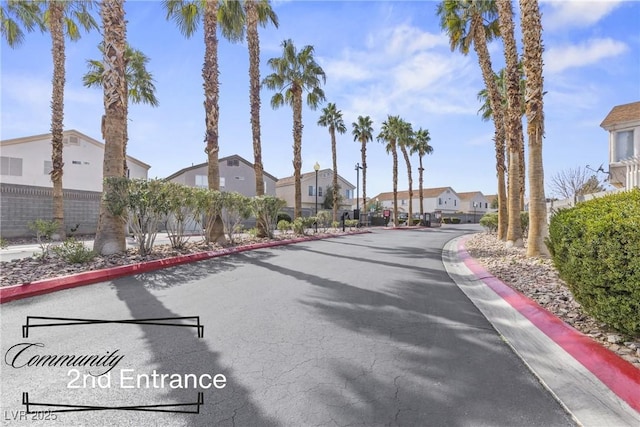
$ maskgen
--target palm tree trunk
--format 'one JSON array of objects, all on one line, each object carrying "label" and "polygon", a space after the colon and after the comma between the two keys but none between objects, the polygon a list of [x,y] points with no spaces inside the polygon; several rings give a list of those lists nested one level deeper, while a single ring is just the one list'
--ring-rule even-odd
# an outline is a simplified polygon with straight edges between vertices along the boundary
[{"label": "palm tree trunk", "polygon": [[[212,190],[220,190],[219,164],[219,136],[218,132],[219,116],[219,74],[217,52],[218,47],[217,30],[217,21],[218,1],[206,1],[204,12],[204,27],[205,57],[202,72],[205,96],[206,150],[208,161],[208,187]],[[216,218],[211,228],[207,230],[207,240],[211,242],[225,242],[224,227],[220,215],[216,214]]]},{"label": "palm tree trunk", "polygon": [[477,54],[484,82],[487,89],[495,130],[495,138],[496,164],[498,179],[498,201],[499,205],[498,214],[498,238],[503,241],[506,237],[508,223],[507,214],[507,207],[505,194],[504,159],[505,146],[504,113],[500,94],[495,80],[489,50],[488,52],[486,37],[483,23],[481,15],[477,12],[472,15],[472,26],[475,30],[473,35],[474,39],[473,45]]},{"label": "palm tree trunk", "polygon": [[[103,116],[102,131],[105,142],[105,148],[103,166],[103,178],[114,177],[123,177],[123,148],[125,131],[127,124],[125,109],[127,95],[125,75],[126,25],[123,0],[103,0],[101,10],[103,26],[105,75],[103,80],[105,116]],[[125,230],[123,218],[110,213],[104,197],[101,203],[95,242],[93,250],[101,254],[106,255],[125,251]],[[103,193],[108,193],[110,189],[106,181],[103,185]]]},{"label": "palm tree trunk", "polygon": [[[265,195],[261,147],[260,108],[261,104],[260,95],[260,74],[259,65],[260,47],[258,29],[258,16],[255,1],[245,1],[244,4],[247,23],[247,42],[249,53],[250,106],[251,122],[254,157],[255,191],[257,196]],[[266,237],[267,233],[266,225],[259,218],[257,221],[258,237]]]},{"label": "palm tree trunk", "polygon": [[421,221],[424,217],[423,198],[423,174],[424,170],[423,166],[422,155],[419,155],[419,189],[420,209],[420,213]]},{"label": "palm tree trunk", "polygon": [[409,214],[407,221],[407,226],[412,225],[412,213],[413,215],[412,206],[413,191],[412,186],[413,182],[412,181],[412,173],[410,159],[406,148],[404,145],[400,145],[406,163],[408,176],[409,194]]},{"label": "palm tree trunk", "polygon": [[542,140],[544,132],[543,93],[542,29],[539,7],[537,0],[520,0],[524,51],[523,56],[523,62],[526,79],[526,89],[527,95],[526,109],[529,155],[529,187],[530,191],[529,212],[529,227],[527,247],[527,256],[550,255],[544,241],[548,233],[546,217],[546,203],[544,191],[544,179],[542,149]]},{"label": "palm tree trunk", "polygon": [[515,246],[519,247],[523,246],[520,218],[521,204],[520,200],[521,192],[520,175],[521,171],[520,158],[520,149],[523,142],[521,114],[520,74],[518,68],[518,55],[516,47],[514,32],[513,15],[511,4],[511,0],[497,0],[501,35],[503,39],[505,58],[505,75],[507,82],[507,106],[506,135],[510,161],[509,166],[508,214],[507,246]]},{"label": "palm tree trunk", "polygon": [[393,170],[393,189],[394,221],[393,223],[395,228],[398,224],[398,215],[397,192],[398,170],[398,163],[397,150],[394,142],[392,146]]},{"label": "palm tree trunk", "polygon": [[[301,89],[296,87],[293,91],[293,135],[294,139],[293,152],[294,180],[294,219],[300,217],[301,217],[301,171],[302,161],[301,157],[302,119],[302,93]],[[334,188],[334,193],[338,190]]]},{"label": "palm tree trunk", "polygon": [[338,198],[339,194],[338,187],[338,182],[337,159],[337,152],[335,132],[335,128],[330,127],[329,132],[330,130],[332,149],[333,175],[333,179],[332,183],[333,187],[333,220],[334,222],[338,220],[338,214],[337,216],[338,208]]},{"label": "palm tree trunk", "polygon": [[65,71],[65,43],[63,29],[63,3],[52,0],[49,4],[50,22],[50,30],[52,41],[53,71],[51,108],[52,112],[51,130],[52,136],[52,165],[51,178],[53,186],[53,219],[57,224],[57,238],[64,239],[65,235],[64,216],[63,179],[63,130]]},{"label": "palm tree trunk", "polygon": [[366,215],[366,219],[368,222],[369,217],[366,205],[367,200],[366,197],[366,174],[367,170],[366,161],[366,140],[363,140],[362,143],[361,153],[362,169],[362,177],[363,201],[364,211]]}]

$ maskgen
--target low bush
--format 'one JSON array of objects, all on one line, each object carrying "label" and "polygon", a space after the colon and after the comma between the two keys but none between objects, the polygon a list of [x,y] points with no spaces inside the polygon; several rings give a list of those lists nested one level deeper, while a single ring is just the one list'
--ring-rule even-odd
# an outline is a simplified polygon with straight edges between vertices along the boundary
[{"label": "low bush", "polygon": [[291,223],[288,221],[284,219],[281,219],[277,224],[277,229],[284,234],[286,234],[290,229],[291,231]]},{"label": "low bush", "polygon": [[58,229],[58,225],[56,221],[50,220],[36,219],[36,220],[28,224],[28,228],[36,234],[36,238],[41,250],[40,254],[34,252],[34,257],[43,261],[49,256],[49,248],[52,242],[53,235]]},{"label": "low bush", "polygon": [[290,215],[284,212],[279,212],[277,215],[277,223],[278,223],[283,220],[285,220],[290,223],[292,222],[292,219]]},{"label": "low bush", "polygon": [[575,297],[589,314],[623,333],[633,336],[640,336],[640,232],[640,188],[629,192],[619,193],[587,201],[569,209],[561,209],[551,219],[547,244],[560,277],[566,282]]},{"label": "low bush", "polygon": [[443,217],[442,219],[442,223],[447,224],[451,224],[451,218],[447,217]]},{"label": "low bush", "polygon": [[89,262],[95,258],[96,253],[85,246],[83,242],[77,241],[73,238],[68,238],[60,245],[52,248],[52,251],[66,262],[76,264]]},{"label": "low bush", "polygon": [[454,224],[459,224],[461,223],[461,219],[456,217],[452,218],[451,219],[451,223]]},{"label": "low bush", "polygon": [[487,213],[482,216],[479,222],[480,225],[486,229],[489,233],[493,233],[497,232],[498,226],[498,213]]}]

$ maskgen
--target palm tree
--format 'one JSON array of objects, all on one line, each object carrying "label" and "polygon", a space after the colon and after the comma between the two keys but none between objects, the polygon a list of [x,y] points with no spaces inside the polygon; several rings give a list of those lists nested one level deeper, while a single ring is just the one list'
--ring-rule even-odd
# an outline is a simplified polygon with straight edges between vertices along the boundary
[{"label": "palm tree", "polygon": [[[522,105],[521,106],[522,97],[520,93],[520,74],[518,70],[518,56],[515,39],[512,7],[511,0],[496,0],[499,17],[500,33],[503,40],[506,65],[505,69],[507,93],[507,104],[505,124],[509,157],[508,215],[507,246],[523,246],[520,217],[521,205],[521,188],[520,179],[513,178],[519,176],[521,166],[520,153],[523,143],[523,137],[521,117]],[[491,108],[496,111],[495,104]]]},{"label": "palm tree", "polygon": [[361,145],[362,179],[362,183],[363,205],[366,205],[366,175],[367,171],[366,156],[366,143],[373,140],[373,128],[372,126],[373,122],[369,116],[364,117],[362,116],[358,116],[357,121],[352,123],[353,128],[352,133],[355,141],[359,141]]},{"label": "palm tree", "polygon": [[400,126],[401,120],[399,116],[388,116],[386,121],[382,122],[381,130],[377,138],[378,141],[386,144],[385,148],[387,152],[392,154],[393,164],[393,212],[394,210],[393,220],[394,228],[398,223],[398,214],[397,191],[398,169],[397,144],[397,137]]},{"label": "palm tree", "polygon": [[[19,25],[22,24],[28,32],[37,27],[50,33],[52,42],[53,75],[52,80],[51,117],[52,151],[52,169],[50,173],[53,186],[53,220],[57,223],[59,239],[65,237],[63,186],[62,180],[63,174],[64,89],[66,72],[65,67],[65,35],[72,41],[78,40],[81,36],[80,27],[89,32],[92,28],[98,28],[97,24],[89,12],[93,3],[85,1],[69,1],[65,2],[52,0],[44,2],[11,1],[2,7],[2,32],[9,45],[13,47],[20,44],[25,36]],[[40,8],[46,6],[46,11]]]},{"label": "palm tree", "polygon": [[[262,159],[260,115],[261,100],[260,95],[260,46],[258,26],[266,27],[270,21],[277,28],[279,24],[277,16],[273,10],[269,0],[242,0],[243,18],[245,22],[240,31],[227,31],[234,26],[223,25],[223,34],[229,39],[233,41],[241,39],[246,26],[246,37],[249,55],[250,107],[254,159],[255,189],[257,196],[264,195],[264,180],[263,175],[264,171]],[[231,22],[238,22],[234,17],[238,12],[238,1],[225,0],[221,9],[223,13],[227,7],[236,9],[231,14]],[[259,238],[267,235],[266,225],[259,220],[257,224]],[[227,19],[229,14],[225,12],[223,18]]]},{"label": "palm tree", "polygon": [[495,132],[494,136],[498,185],[497,191],[499,204],[498,213],[499,220],[498,237],[502,240],[506,239],[507,229],[507,202],[505,178],[505,138],[504,115],[498,89],[494,77],[490,55],[488,49],[488,42],[499,36],[499,30],[495,0],[488,0],[484,1],[476,0],[461,2],[457,0],[445,0],[438,5],[437,13],[440,17],[441,28],[449,35],[451,51],[458,50],[466,56],[472,43],[477,55],[484,82],[489,94],[489,99],[492,106]]},{"label": "palm tree", "polygon": [[542,150],[542,140],[544,133],[543,93],[542,29],[538,0],[520,0],[522,33],[523,37],[523,63],[526,80],[526,107],[529,160],[528,172],[529,176],[529,224],[527,250],[527,256],[549,255],[544,241],[548,233],[546,218],[546,210]]},{"label": "palm tree", "polygon": [[[145,68],[150,59],[142,52],[127,45],[125,53],[126,68],[125,73],[125,78],[127,85],[128,100],[135,104],[145,103],[154,107],[160,105],[155,95],[156,90],[152,74]],[[97,87],[102,85],[105,68],[103,62],[98,60],[87,60],[88,71],[83,77],[83,83],[85,87]],[[126,149],[129,135],[125,134],[123,149],[123,176],[127,177],[127,172]],[[102,43],[97,47],[104,55],[104,49]],[[126,106],[128,115],[128,102]]]},{"label": "palm tree", "polygon": [[408,150],[414,143],[415,134],[410,123],[401,120],[399,128],[397,143],[401,150],[406,163],[408,178],[408,186],[409,200],[407,225],[411,225],[413,218],[413,208],[412,204],[413,194],[413,185],[411,164]]},{"label": "palm tree", "polygon": [[419,187],[420,209],[420,217],[424,219],[423,196],[423,174],[424,170],[423,163],[423,158],[425,155],[433,153],[433,147],[429,143],[431,139],[428,130],[420,128],[415,133],[414,144],[412,145],[410,150],[411,154],[417,153],[419,157]]},{"label": "palm tree", "polygon": [[[327,107],[323,108],[322,113],[317,123],[321,126],[328,128],[331,140],[333,167],[333,179],[332,186],[337,189],[338,187],[337,154],[336,139],[335,133],[338,132],[343,135],[347,130],[342,117],[342,112],[336,108],[335,103],[329,103]],[[338,221],[338,216],[337,212],[338,208],[338,191],[333,191],[333,221]]]},{"label": "palm tree", "polygon": [[300,180],[302,163],[301,156],[302,134],[302,93],[307,92],[306,103],[313,110],[317,109],[320,103],[325,100],[325,95],[320,86],[322,82],[326,82],[326,77],[324,71],[316,62],[313,55],[314,51],[313,46],[308,45],[298,52],[292,41],[289,39],[282,42],[283,53],[281,57],[269,59],[268,63],[274,72],[265,78],[263,82],[269,89],[278,91],[271,98],[271,105],[274,109],[286,104],[291,105],[293,112],[293,157],[295,194],[294,213],[294,218],[301,217],[301,184]]},{"label": "palm tree", "polygon": [[[220,190],[219,157],[219,90],[218,41],[217,35],[219,8],[219,1],[195,0],[163,0],[164,7],[167,11],[167,18],[174,21],[184,36],[189,38],[197,31],[202,20],[204,32],[205,53],[202,73],[205,99],[204,103],[205,113],[205,149],[208,159],[208,187],[213,190]],[[235,9],[230,7],[229,12],[224,17],[222,30],[224,34],[237,33],[242,23],[242,16],[237,13],[232,13]],[[221,218],[218,214],[212,225],[207,231],[207,241],[220,242],[225,241],[224,228]]]},{"label": "palm tree", "polygon": [[104,196],[101,202],[96,236],[93,249],[100,254],[107,255],[125,251],[125,228],[121,218],[114,214],[109,210],[106,202],[112,190],[106,178],[123,176],[123,170],[124,138],[126,134],[127,121],[126,112],[127,93],[126,72],[126,23],[123,4],[125,0],[102,0],[101,5],[102,26],[104,53],[103,61],[105,68],[105,72],[103,76],[104,99],[105,114],[102,121],[102,132],[105,143],[105,148],[103,166],[103,176],[105,180],[103,187]]},{"label": "palm tree", "polygon": [[30,32],[36,29],[45,30],[42,18],[42,12],[39,3],[23,1],[8,1],[0,4],[0,33],[10,47],[15,48],[22,44],[24,40],[24,31]]}]

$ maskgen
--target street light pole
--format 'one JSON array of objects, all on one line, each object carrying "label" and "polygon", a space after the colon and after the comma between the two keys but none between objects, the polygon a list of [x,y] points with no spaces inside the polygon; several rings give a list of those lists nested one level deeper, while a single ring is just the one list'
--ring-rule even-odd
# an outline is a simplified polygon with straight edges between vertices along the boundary
[{"label": "street light pole", "polygon": [[[360,225],[360,219],[359,198],[359,171],[364,168],[358,164],[360,163],[356,163],[355,168],[357,175],[356,197],[356,210],[358,214],[358,228]],[[366,201],[365,203],[365,209],[366,207]]]},{"label": "street light pole", "polygon": [[318,205],[318,172],[320,168],[320,166],[318,162],[316,162],[314,166],[315,174],[315,214],[316,218],[315,225],[315,232],[317,232],[317,225]]}]

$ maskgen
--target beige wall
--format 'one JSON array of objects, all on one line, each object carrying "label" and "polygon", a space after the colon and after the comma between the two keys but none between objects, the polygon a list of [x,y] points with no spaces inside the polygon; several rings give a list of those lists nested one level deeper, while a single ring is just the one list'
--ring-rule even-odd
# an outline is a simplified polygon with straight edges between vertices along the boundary
[{"label": "beige wall", "polygon": [[[315,173],[302,176],[301,183],[301,199],[303,208],[311,208],[315,209],[315,201],[316,203],[315,190],[316,182]],[[350,209],[350,207],[355,201],[355,186],[340,177],[339,176],[338,182],[343,199],[340,209]],[[322,196],[318,195],[318,205],[320,210],[320,206],[324,201],[327,187],[332,185],[333,175],[332,170],[322,170],[318,172],[318,187],[322,189]],[[281,185],[276,188],[276,195],[287,202],[287,207],[293,207],[295,203],[294,190],[295,192],[294,183],[286,185]],[[347,190],[351,191],[351,197],[347,198]],[[309,187],[313,187],[312,191],[310,196]]]}]

